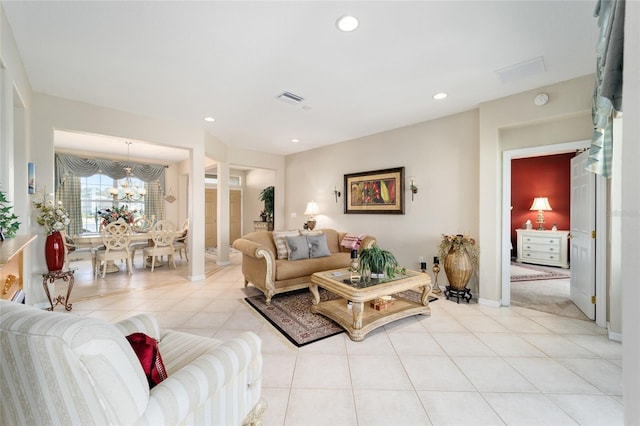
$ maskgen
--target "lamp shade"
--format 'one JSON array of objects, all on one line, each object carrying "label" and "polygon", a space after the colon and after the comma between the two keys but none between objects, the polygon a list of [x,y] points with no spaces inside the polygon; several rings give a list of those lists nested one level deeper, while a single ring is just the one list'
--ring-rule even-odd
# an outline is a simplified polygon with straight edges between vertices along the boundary
[{"label": "lamp shade", "polygon": [[307,203],[306,210],[305,209],[304,215],[314,215],[319,213],[319,211],[317,203],[313,201],[311,201]]},{"label": "lamp shade", "polygon": [[551,211],[552,209],[550,205],[547,197],[535,197],[532,205],[530,209],[532,211]]}]

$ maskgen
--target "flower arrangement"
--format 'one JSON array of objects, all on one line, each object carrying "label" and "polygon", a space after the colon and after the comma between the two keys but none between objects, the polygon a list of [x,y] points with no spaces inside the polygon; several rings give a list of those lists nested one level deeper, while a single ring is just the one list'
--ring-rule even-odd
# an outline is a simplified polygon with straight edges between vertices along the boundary
[{"label": "flower arrangement", "polygon": [[108,208],[102,211],[98,211],[98,215],[102,220],[102,225],[105,226],[110,223],[114,222],[120,219],[124,219],[126,223],[133,223],[137,210],[130,211],[127,205],[124,205],[120,207],[114,206],[110,209]]},{"label": "flower arrangement", "polygon": [[447,235],[443,234],[442,239],[438,247],[438,254],[440,260],[442,263],[451,249],[457,250],[464,249],[469,255],[474,268],[477,267],[479,259],[479,248],[474,239],[467,235],[460,234],[452,235]]},{"label": "flower arrangement", "polygon": [[71,222],[68,214],[64,208],[62,202],[60,201],[55,202],[53,194],[45,194],[44,192],[35,195],[32,201],[34,208],[38,213],[36,219],[39,225],[44,225],[47,235],[64,230],[66,226]]}]

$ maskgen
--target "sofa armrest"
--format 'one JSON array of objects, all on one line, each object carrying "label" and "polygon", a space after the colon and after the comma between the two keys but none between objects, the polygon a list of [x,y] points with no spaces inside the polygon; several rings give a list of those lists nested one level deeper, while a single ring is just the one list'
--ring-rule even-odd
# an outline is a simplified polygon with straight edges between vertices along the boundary
[{"label": "sofa armrest", "polygon": [[148,405],[141,419],[143,424],[241,424],[244,418],[260,400],[262,368],[261,339],[252,332],[246,332],[204,353],[153,388],[150,392]]},{"label": "sofa armrest", "polygon": [[125,336],[127,336],[133,333],[140,332],[145,334],[157,340],[160,340],[160,332],[158,323],[155,317],[148,314],[139,314],[115,323],[116,328]]},{"label": "sofa armrest", "polygon": [[375,243],[376,245],[376,238],[372,236],[366,236],[361,240],[359,250],[371,248]]},{"label": "sofa armrest", "polygon": [[265,254],[269,254],[274,262],[275,260],[275,256],[268,247],[262,244],[243,238],[239,238],[233,242],[233,248],[241,252],[242,254],[257,258],[265,257]]}]

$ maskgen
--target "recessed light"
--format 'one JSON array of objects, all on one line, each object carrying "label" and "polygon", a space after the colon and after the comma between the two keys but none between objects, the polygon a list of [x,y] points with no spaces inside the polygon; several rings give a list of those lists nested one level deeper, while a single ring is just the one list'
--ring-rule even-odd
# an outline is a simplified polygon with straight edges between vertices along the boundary
[{"label": "recessed light", "polygon": [[447,98],[448,94],[443,92],[441,92],[433,95],[433,99],[436,100],[442,100],[446,98]]},{"label": "recessed light", "polygon": [[209,117],[205,117],[204,120],[208,122],[214,122],[215,120],[215,118],[208,116]]},{"label": "recessed light", "polygon": [[336,25],[338,29],[344,32],[348,32],[353,31],[358,28],[359,24],[358,19],[352,16],[348,15],[343,15],[336,21]]},{"label": "recessed light", "polygon": [[291,141],[292,143],[296,143],[300,142],[300,139],[296,138],[292,138]]}]

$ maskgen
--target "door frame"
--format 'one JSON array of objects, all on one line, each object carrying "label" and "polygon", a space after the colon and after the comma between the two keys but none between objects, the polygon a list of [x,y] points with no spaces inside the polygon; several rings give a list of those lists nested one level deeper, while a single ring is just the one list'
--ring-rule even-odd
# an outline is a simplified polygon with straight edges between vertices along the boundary
[{"label": "door frame", "polygon": [[[511,161],[514,159],[556,154],[584,149],[588,149],[591,143],[590,139],[571,142],[523,148],[503,151],[502,160],[502,220],[501,243],[502,250],[501,271],[502,282],[501,287],[501,305],[510,306],[510,274],[511,250],[510,245],[511,233]],[[596,242],[596,300],[601,302],[596,302],[596,325],[606,328],[607,301],[606,296],[606,244],[607,238],[606,215],[607,196],[606,183],[603,178],[596,180],[596,231],[597,235]]]}]

